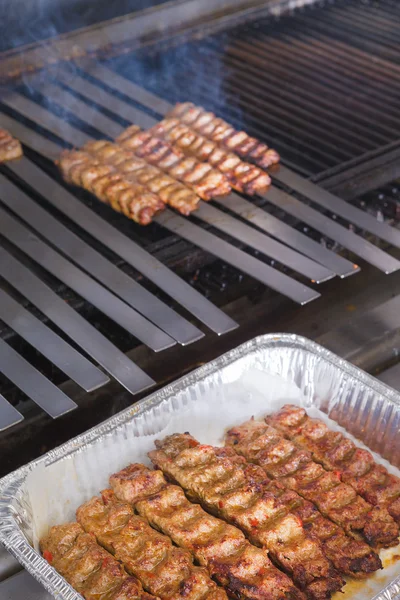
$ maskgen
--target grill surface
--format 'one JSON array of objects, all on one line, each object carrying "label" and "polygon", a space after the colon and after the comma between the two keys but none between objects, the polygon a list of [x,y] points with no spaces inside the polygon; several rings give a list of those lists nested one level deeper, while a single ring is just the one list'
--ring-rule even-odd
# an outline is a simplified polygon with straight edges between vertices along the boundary
[{"label": "grill surface", "polygon": [[[396,107],[400,97],[399,70],[400,51],[396,42],[395,22],[400,20],[400,6],[387,0],[374,5],[354,0],[323,6],[314,6],[277,19],[267,16],[209,36],[204,29],[199,40],[179,37],[109,60],[106,67],[171,102],[187,100],[202,104],[280,150],[285,164],[308,176],[338,187],[347,167],[352,172],[370,161],[382,166],[379,173],[385,182],[399,175],[400,137],[400,118]],[[74,136],[110,136],[129,123],[131,111],[138,110],[152,118],[162,114],[129,92],[101,77],[91,75],[83,63],[72,70],[70,64],[27,77],[13,91],[24,104],[3,97],[3,112],[54,142],[74,141]],[[78,190],[73,191],[81,202],[186,279],[206,297],[226,310],[238,322],[245,326],[253,306],[267,305],[266,316],[278,305],[282,316],[290,304],[248,276],[181,238],[156,223],[146,229],[136,226]],[[321,245],[321,261],[333,261],[329,268],[342,275],[350,274],[358,257],[343,248],[359,251],[369,262],[388,272],[398,269],[398,253],[376,237],[335,214],[340,205],[324,210],[323,205],[294,199],[277,190],[254,203],[291,229],[282,230],[282,236],[292,235],[292,248],[296,230],[313,242]],[[152,357],[140,353],[139,341],[28,258],[3,236],[0,244],[16,256],[121,350],[141,357],[140,364],[151,370]],[[3,171],[31,198],[130,277],[186,317],[191,316],[110,249],[106,239],[100,242],[58,211],[18,177],[18,169]],[[272,259],[262,248],[264,243],[255,229],[250,243],[233,237],[230,220],[224,233],[217,229],[212,206],[199,213],[208,225],[194,217],[193,222],[261,262],[310,286],[304,273],[300,278],[278,253]],[[397,183],[392,183],[359,199],[354,189],[347,195],[357,200],[357,205],[378,220],[396,224],[399,216]],[[0,336],[57,385],[67,381],[65,375],[0,322]],[[0,392],[30,419],[38,414],[5,379],[0,381]],[[61,181],[54,167],[28,148],[27,156],[49,173],[53,181]],[[46,317],[3,282],[2,286],[35,315],[48,324]],[[85,428],[108,414],[102,409],[83,418],[78,428]],[[205,359],[204,350],[193,350],[191,366]],[[232,219],[228,201],[218,205],[226,219]],[[39,451],[36,441],[26,455],[16,460],[23,462]],[[376,183],[363,179],[360,189],[375,190]],[[264,322],[257,331],[244,331],[245,338],[266,331]],[[41,120],[30,106],[48,109]],[[337,258],[322,248],[340,251],[347,261]],[[117,400],[110,410],[117,410],[129,402],[126,396],[120,405]],[[77,431],[75,426],[66,432],[67,438]],[[55,128],[51,128],[51,115],[56,115]],[[387,236],[396,243],[397,231]],[[328,294],[343,284],[335,283]],[[51,439],[59,440],[55,431]],[[153,373],[159,383],[162,378]]]}]

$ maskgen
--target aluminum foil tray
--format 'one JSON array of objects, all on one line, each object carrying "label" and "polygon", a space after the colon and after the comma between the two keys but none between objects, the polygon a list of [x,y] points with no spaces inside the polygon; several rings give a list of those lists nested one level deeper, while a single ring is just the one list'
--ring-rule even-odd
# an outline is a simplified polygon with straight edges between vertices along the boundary
[{"label": "aluminum foil tray", "polygon": [[[107,421],[0,480],[0,543],[58,600],[77,600],[81,598],[37,552],[38,540],[52,525],[74,519],[75,509],[106,486],[110,474],[132,462],[148,462],[146,453],[154,447],[154,440],[172,432],[189,431],[203,443],[222,444],[225,429],[252,416],[261,417],[289,402],[300,404],[313,414],[318,414],[334,427],[345,430],[376,453],[375,457],[397,475],[400,464],[400,396],[395,391],[309,340],[294,335],[274,334],[259,337],[246,343],[150,396]],[[349,581],[338,598],[342,600],[393,600],[400,597],[400,552],[398,547],[380,553],[385,569],[363,582]]]}]

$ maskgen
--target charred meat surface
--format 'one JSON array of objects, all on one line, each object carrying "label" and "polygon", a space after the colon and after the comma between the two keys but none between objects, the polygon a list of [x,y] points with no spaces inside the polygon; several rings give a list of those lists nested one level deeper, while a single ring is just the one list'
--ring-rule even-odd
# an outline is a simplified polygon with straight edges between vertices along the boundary
[{"label": "charred meat surface", "polygon": [[303,408],[286,404],[277,414],[271,416],[270,422],[287,437],[303,448],[311,452],[314,460],[322,465],[325,469],[338,472],[342,481],[352,486],[358,494],[374,506],[386,508],[396,522],[400,525],[400,479],[394,475],[389,473],[384,466],[376,463],[371,453],[364,449],[359,448],[348,438],[340,432],[331,430],[322,420],[310,418]]},{"label": "charred meat surface", "polygon": [[134,504],[139,514],[148,520],[152,526],[169,535],[175,544],[191,552],[200,565],[204,566],[215,580],[226,589],[229,595],[239,600],[297,600],[304,599],[303,593],[295,587],[289,577],[275,567],[268,557],[267,552],[250,544],[241,531],[204,511],[199,504],[194,504],[189,501],[180,487],[167,483],[161,471],[153,471],[140,464],[134,464],[110,477],[110,484],[119,499]]},{"label": "charred meat surface", "polygon": [[207,163],[198,161],[195,157],[186,156],[179,148],[174,147],[163,139],[157,138],[147,131],[142,131],[137,126],[133,125],[128,128],[116,139],[116,143],[129,150],[133,151],[135,155],[155,166],[189,187],[203,200],[208,201],[214,198],[228,195],[232,189],[225,175]]},{"label": "charred meat surface", "polygon": [[255,163],[259,166],[264,169],[278,163],[280,158],[277,152],[255,138],[249,136],[246,132],[237,130],[231,125],[220,118],[216,117],[214,113],[208,112],[203,108],[188,102],[186,103],[178,103],[167,116],[177,118],[190,127],[207,138],[221,145],[234,152],[241,157]]},{"label": "charred meat surface", "polygon": [[87,600],[157,600],[152,596],[146,593],[137,579],[129,576],[117,560],[97,544],[93,535],[87,534],[77,522],[68,524],[52,527],[47,536],[40,541],[40,549],[45,559],[65,578],[67,582]]},{"label": "charred meat surface", "polygon": [[94,159],[98,160],[102,163],[111,166],[129,182],[142,185],[150,192],[154,194],[166,204],[174,208],[184,215],[188,215],[197,208],[200,198],[190,189],[169,175],[138,157],[130,150],[122,148],[117,144],[102,140],[88,142],[82,149],[91,155]]},{"label": "charred meat surface", "polygon": [[[321,465],[313,461],[310,453],[300,449],[292,442],[284,438],[279,431],[266,424],[263,430],[257,433],[254,445],[250,445],[246,451],[248,460],[258,464],[272,477],[307,500],[314,503],[322,514],[344,529],[345,532],[360,540],[361,535],[371,545],[376,548],[393,546],[398,544],[398,527],[387,511],[383,511],[371,505],[358,495],[352,487],[342,482],[336,473],[326,471]],[[237,428],[233,428],[229,433],[229,438],[233,444],[240,438],[235,439]],[[238,449],[238,443],[234,449]]]},{"label": "charred meat surface", "polygon": [[13,138],[9,132],[5,130],[0,128],[0,163],[12,160],[19,158],[23,155],[22,147],[20,143],[17,139]]},{"label": "charred meat surface", "polygon": [[187,551],[173,546],[170,538],[154,530],[145,519],[134,514],[134,508],[128,503],[118,500],[112,490],[104,490],[100,497],[95,497],[81,506],[77,511],[77,520],[87,533],[95,535],[97,542],[122,562],[127,571],[139,579],[146,591],[159,597],[163,600],[179,599],[194,600],[228,600],[225,592],[212,581],[205,568],[193,566],[193,556]]},{"label": "charred meat surface", "polygon": [[319,541],[308,535],[300,518],[292,512],[289,504],[272,490],[268,490],[252,477],[246,477],[246,473],[231,456],[221,454],[218,448],[207,445],[200,445],[190,434],[175,434],[155,443],[158,449],[150,452],[149,456],[153,463],[182,487],[190,498],[201,503],[206,510],[240,528],[254,544],[267,549],[272,560],[293,578],[294,582],[307,593],[308,597],[317,600],[329,599],[332,593],[341,589],[345,582],[324,554]]},{"label": "charred meat surface", "polygon": [[65,180],[70,183],[83,188],[92,193],[101,201],[105,203],[118,212],[122,213],[127,217],[142,225],[148,225],[154,216],[166,207],[161,199],[142,184],[133,182],[120,173],[112,166],[96,159],[85,151],[64,151],[61,156],[58,165]]},{"label": "charred meat surface", "polygon": [[226,176],[231,186],[237,191],[249,194],[261,193],[267,190],[271,182],[269,175],[257,167],[241,160],[237,155],[196,132],[176,118],[169,118],[162,121],[149,130],[152,135],[158,138],[167,140],[175,148],[179,149],[189,156],[194,157],[203,162],[207,162]]},{"label": "charred meat surface", "polygon": [[[373,551],[367,543],[361,540],[357,540],[346,534],[343,528],[321,514],[315,504],[301,497],[298,493],[291,490],[283,491],[287,489],[280,481],[280,477],[272,480],[263,468],[266,489],[273,487],[275,494],[281,494],[281,500],[292,507],[292,512],[300,518],[306,531],[321,543],[325,554],[332,562],[339,572],[357,578],[364,578],[383,567],[377,552]],[[251,464],[258,465],[262,464],[263,453],[266,448],[263,441],[263,435],[268,427],[265,423],[260,421],[250,420],[242,425],[232,428],[227,434],[226,438],[227,450],[233,450]]]}]

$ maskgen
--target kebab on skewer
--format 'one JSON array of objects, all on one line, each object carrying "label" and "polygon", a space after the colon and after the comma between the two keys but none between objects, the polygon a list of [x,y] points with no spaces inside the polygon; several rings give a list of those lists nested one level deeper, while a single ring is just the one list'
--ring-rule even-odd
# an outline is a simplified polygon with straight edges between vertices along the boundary
[{"label": "kebab on skewer", "polygon": [[286,437],[299,446],[311,452],[314,460],[322,465],[325,469],[339,473],[342,481],[353,487],[357,493],[372,505],[385,508],[398,524],[400,524],[400,479],[394,475],[389,473],[383,465],[377,464],[369,451],[357,447],[354,442],[339,432],[331,430],[322,420],[310,418],[303,408],[291,405],[286,405],[277,413],[268,418],[268,422],[281,432]]},{"label": "kebab on skewer", "polygon": [[230,596],[242,600],[304,600],[304,595],[293,583],[287,575],[277,569],[271,562],[266,551],[250,544],[240,530],[205,512],[199,504],[194,504],[189,501],[180,487],[167,483],[161,471],[157,470],[153,471],[141,464],[133,464],[110,477],[110,485],[118,499],[133,504],[140,515],[148,520],[151,525],[170,537],[175,544],[191,552],[198,563],[207,569],[211,577],[224,587]]},{"label": "kebab on skewer", "polygon": [[189,187],[203,200],[208,201],[214,198],[229,195],[231,187],[226,176],[206,162],[200,162],[196,158],[185,155],[178,147],[174,147],[164,140],[156,137],[147,131],[143,131],[135,125],[131,125],[114,141],[124,148],[133,151],[135,155],[145,160]]},{"label": "kebab on skewer", "polygon": [[52,527],[49,532],[40,542],[40,549],[45,559],[65,578],[67,582],[87,600],[158,600],[154,597],[146,593],[139,582],[135,577],[129,577],[125,570],[115,558],[96,543],[94,536],[86,533],[78,523],[70,523]]},{"label": "kebab on skewer", "polygon": [[196,106],[193,103],[188,102],[184,103],[179,103],[168,113],[167,117],[179,119],[183,123],[202,135],[207,138],[235,153],[242,158],[255,163],[262,168],[265,169],[279,162],[280,158],[277,152],[255,138],[249,136],[246,132],[235,130],[234,127],[211,112],[207,112],[204,108]]},{"label": "kebab on skewer", "polygon": [[238,460],[217,448],[207,445],[200,445],[190,434],[175,434],[156,442],[157,449],[148,453],[153,464],[181,486],[192,500],[200,502],[205,509],[217,516],[242,529],[252,543],[267,549],[272,560],[276,564],[292,577],[294,582],[307,593],[308,597],[317,600],[330,598],[332,593],[341,589],[345,582],[324,554],[319,541],[308,535],[299,517],[292,512],[290,504],[272,491],[268,490],[238,465]]},{"label": "kebab on skewer", "polygon": [[399,532],[398,526],[386,510],[374,507],[359,496],[351,486],[343,483],[337,473],[328,472],[319,464],[313,461],[310,453],[297,447],[277,430],[265,423],[256,427],[253,420],[233,428],[227,433],[227,443],[250,461],[261,466],[271,478],[275,479],[288,488],[295,491],[306,500],[314,503],[322,514],[344,529],[346,533],[358,539],[364,538],[373,548],[389,547],[397,545]]},{"label": "kebab on skewer", "polygon": [[22,146],[18,140],[11,136],[9,132],[5,130],[0,128],[0,163],[20,158],[23,154]]},{"label": "kebab on skewer", "polygon": [[193,556],[187,551],[173,545],[171,539],[152,528],[146,519],[134,514],[134,508],[129,504],[117,499],[113,491],[109,489],[102,492],[100,497],[94,497],[77,509],[77,520],[86,532],[94,535],[98,543],[111,553],[122,563],[129,574],[136,576],[147,591],[163,600],[227,600],[226,592],[213,581],[205,568],[193,566]]}]

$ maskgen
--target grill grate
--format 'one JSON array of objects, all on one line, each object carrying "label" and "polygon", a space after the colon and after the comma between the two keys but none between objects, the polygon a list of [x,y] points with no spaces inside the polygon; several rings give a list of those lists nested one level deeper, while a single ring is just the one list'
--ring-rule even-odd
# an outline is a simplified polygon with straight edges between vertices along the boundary
[{"label": "grill grate", "polygon": [[334,4],[313,5],[276,20],[270,16],[200,40],[169,48],[165,46],[139,52],[129,60],[121,56],[112,61],[113,67],[126,76],[172,102],[187,98],[198,104],[205,105],[276,147],[285,158],[286,163],[310,176],[400,138],[400,117],[398,109],[400,98],[400,49],[398,42],[399,4],[391,0],[369,3],[358,0],[337,0]]},{"label": "grill grate", "polygon": [[[153,117],[159,117],[165,102],[143,100],[143,93],[128,85],[128,79],[172,102],[188,99],[204,105],[273,145],[283,154],[286,164],[307,175],[316,175],[390,145],[400,139],[400,118],[395,109],[400,93],[400,85],[392,79],[398,72],[399,53],[390,19],[400,15],[399,7],[386,0],[377,5],[365,5],[358,0],[338,1],[334,5],[309,8],[277,21],[270,17],[175,47],[165,43],[108,61],[109,77],[82,63],[72,72],[64,66],[39,74],[39,78],[25,78],[24,83],[3,95],[3,110],[16,135],[26,127],[21,139],[33,148],[53,158],[58,154],[57,143],[82,144],[87,135],[112,137],[133,119],[147,126]],[[168,259],[175,266],[184,265],[189,282],[205,296],[222,302],[228,287],[237,298],[245,290],[260,288],[246,275],[250,274],[303,303],[320,294],[304,284],[304,277],[323,281],[335,273],[344,276],[357,272],[353,263],[357,254],[387,273],[399,269],[399,261],[366,240],[364,228],[399,247],[398,231],[380,225],[383,216],[391,220],[399,218],[397,192],[391,187],[362,200],[360,207],[378,218],[376,222],[327,196],[312,197],[316,189],[298,182],[302,187],[301,200],[276,187],[250,205],[240,196],[213,205],[204,205],[190,221],[168,215],[145,230],[127,221],[79,190],[73,190],[82,207],[86,206],[143,247]],[[44,227],[36,207],[41,206],[130,277],[141,281],[145,287],[171,306],[171,299],[125,262],[107,238],[96,236],[87,228],[89,216],[81,222],[61,213],[52,199],[63,193],[55,168],[29,149],[28,158],[5,169],[11,199],[17,185],[16,199],[21,202],[21,190],[27,192],[24,220],[50,243],[69,256],[60,239],[49,236],[51,221]],[[52,288],[79,310],[123,351],[131,350],[136,340],[67,288],[24,258],[30,269],[51,283]],[[246,274],[191,247],[189,258],[181,256],[190,248],[181,237],[244,269]],[[50,176],[49,190],[37,188],[33,163],[39,164]],[[20,253],[4,239],[10,235],[3,223],[1,244],[20,259]],[[324,248],[340,249],[346,247],[355,253],[342,258]],[[126,77],[126,86],[119,86],[118,72]],[[7,327],[0,332],[15,345]],[[380,58],[372,60],[381,39]],[[287,173],[291,182],[296,186],[296,175]],[[304,276],[297,282],[293,269]],[[354,18],[355,31],[346,25]],[[378,34],[370,23],[376,18]],[[209,261],[211,268],[198,268]],[[71,195],[62,197],[67,205]],[[8,211],[4,217],[12,224]],[[55,381],[59,375],[47,375]],[[276,239],[267,238],[265,230]],[[28,209],[37,221],[29,218]],[[79,258],[69,257],[80,265]]]}]

